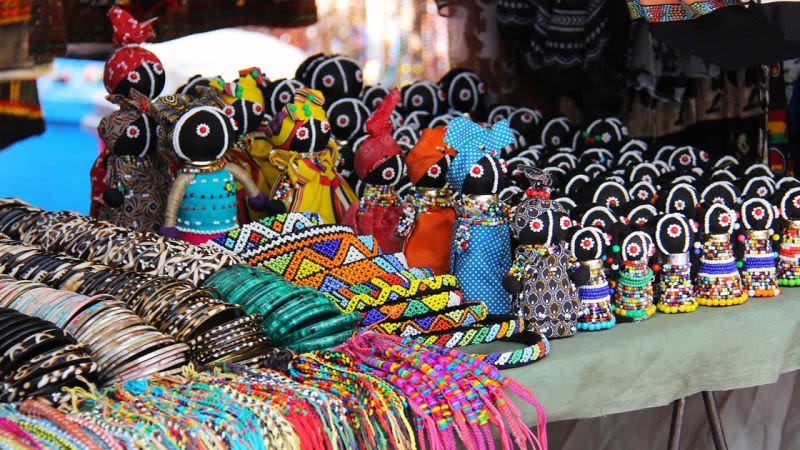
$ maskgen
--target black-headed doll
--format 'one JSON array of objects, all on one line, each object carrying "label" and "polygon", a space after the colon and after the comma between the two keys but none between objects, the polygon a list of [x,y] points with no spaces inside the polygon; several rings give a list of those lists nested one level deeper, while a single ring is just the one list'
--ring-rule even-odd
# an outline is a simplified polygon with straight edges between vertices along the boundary
[{"label": "black-headed doll", "polygon": [[578,318],[577,329],[581,331],[597,331],[612,328],[616,323],[616,318],[613,311],[611,295],[613,291],[608,282],[604,268],[604,262],[606,258],[607,238],[603,230],[593,227],[587,227],[576,230],[570,239],[570,250],[577,265],[576,273],[573,280],[578,290],[578,295],[583,313]]},{"label": "black-headed doll", "polygon": [[663,313],[687,313],[695,311],[699,305],[695,300],[692,270],[694,257],[692,259],[694,237],[696,230],[693,223],[682,214],[672,213],[662,215],[656,222],[653,232],[657,252],[655,258],[659,262],[657,298],[657,309]]},{"label": "black-headed doll", "polygon": [[748,299],[748,293],[743,287],[742,280],[736,262],[730,239],[736,223],[736,215],[734,211],[722,203],[715,203],[710,205],[702,205],[697,212],[697,217],[702,235],[702,240],[699,244],[701,253],[699,266],[695,284],[695,295],[699,304],[705,306],[728,306],[742,304]]},{"label": "black-headed doll", "polygon": [[773,206],[766,198],[752,197],[741,203],[739,211],[742,228],[737,238],[737,244],[741,249],[742,268],[741,268],[742,282],[750,297],[770,297],[779,295],[781,291],[778,285],[776,266],[776,253],[772,243],[781,237],[774,230],[775,215]]},{"label": "black-headed doll", "polygon": [[620,321],[625,322],[646,320],[656,312],[656,307],[653,301],[653,286],[654,274],[649,264],[649,260],[656,251],[651,236],[643,231],[633,231],[623,238],[621,242],[619,256],[621,260],[614,295],[615,313]]}]

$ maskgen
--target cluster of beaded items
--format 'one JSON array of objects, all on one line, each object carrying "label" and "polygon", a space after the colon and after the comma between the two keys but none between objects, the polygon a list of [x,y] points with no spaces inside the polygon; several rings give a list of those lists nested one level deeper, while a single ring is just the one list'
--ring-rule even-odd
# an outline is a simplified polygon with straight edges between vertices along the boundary
[{"label": "cluster of beaded items", "polygon": [[770,233],[766,230],[753,230],[747,232],[744,242],[745,252],[742,270],[742,282],[750,297],[770,297],[781,294],[776,274],[775,254],[770,245]]},{"label": "cluster of beaded items", "polygon": [[691,271],[691,264],[688,253],[684,254],[669,255],[669,259],[668,263],[663,265],[660,272],[659,286],[659,297],[657,305],[658,312],[666,313],[687,313],[695,311],[698,305],[694,295],[694,286],[692,282]]},{"label": "cluster of beaded items", "polygon": [[470,228],[473,226],[495,226],[504,224],[508,220],[510,208],[496,196],[462,196],[458,203],[458,214],[455,233],[453,239],[456,248],[464,251],[468,249],[470,237]]},{"label": "cluster of beaded items", "polygon": [[782,234],[779,250],[778,281],[781,286],[800,286],[800,226],[796,226],[794,221],[784,227]]},{"label": "cluster of beaded items", "polygon": [[393,186],[389,185],[380,185],[366,184],[363,195],[359,201],[359,214],[362,215],[368,209],[377,207],[386,208],[392,207],[400,205],[400,200]]},{"label": "cluster of beaded items", "polygon": [[748,297],[747,292],[743,289],[741,280],[727,235],[711,235],[703,245],[698,274],[695,285],[696,300],[702,306],[730,306],[744,303]]},{"label": "cluster of beaded items", "polygon": [[590,273],[589,281],[587,285],[578,287],[578,295],[582,305],[583,313],[578,319],[577,328],[582,331],[594,331],[612,328],[616,323],[616,318],[614,314],[614,309],[611,300],[611,296],[613,292],[607,281],[603,267],[602,260],[594,260],[590,261],[582,261],[580,264],[588,266]]},{"label": "cluster of beaded items", "polygon": [[403,204],[403,214],[399,220],[397,232],[398,236],[405,237],[409,235],[417,218],[418,217],[432,210],[453,207],[453,191],[448,187],[435,189],[417,188],[412,188],[410,192],[405,198]]},{"label": "cluster of beaded items", "polygon": [[653,303],[653,272],[645,263],[625,261],[620,269],[614,298],[615,314],[625,321],[641,321],[647,319],[655,313],[656,307]]}]

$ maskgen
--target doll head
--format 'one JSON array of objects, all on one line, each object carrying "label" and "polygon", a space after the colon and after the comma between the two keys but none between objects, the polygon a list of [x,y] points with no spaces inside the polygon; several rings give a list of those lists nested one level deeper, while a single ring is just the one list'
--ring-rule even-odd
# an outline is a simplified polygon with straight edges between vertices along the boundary
[{"label": "doll head", "polygon": [[722,203],[716,203],[709,205],[703,205],[697,211],[700,224],[700,231],[705,235],[729,235],[733,232],[736,222],[736,215],[734,211]]},{"label": "doll head", "polygon": [[740,217],[744,230],[750,231],[753,230],[768,230],[772,229],[775,216],[774,210],[772,204],[764,198],[757,197],[753,197],[744,201],[739,208]]},{"label": "doll head", "polygon": [[584,185],[590,181],[590,177],[584,174],[578,174],[571,177],[567,182],[564,188],[564,194],[571,197],[576,197]]},{"label": "doll head", "polygon": [[486,122],[492,124],[498,122],[503,119],[508,120],[511,114],[515,111],[515,107],[511,105],[494,105],[489,111]]},{"label": "doll head", "polygon": [[397,142],[400,146],[403,153],[405,156],[414,146],[418,141],[418,133],[411,127],[407,125],[403,125],[395,129],[393,133],[393,137]]},{"label": "doll head", "polygon": [[627,128],[623,126],[621,120],[614,118],[606,118],[604,119],[598,119],[594,121],[581,133],[579,142],[583,148],[600,147],[614,149],[619,149],[627,138],[628,133]]},{"label": "doll head", "polygon": [[389,94],[389,90],[379,84],[374,86],[365,86],[361,95],[361,99],[364,104],[372,111],[376,110],[380,102]]},{"label": "doll head", "polygon": [[784,191],[779,189],[779,193],[782,194],[778,205],[781,217],[785,220],[792,221],[800,220],[800,187],[790,187]]},{"label": "doll head", "polygon": [[599,205],[603,205],[612,210],[620,207],[630,201],[628,193],[624,186],[618,182],[608,180],[599,184],[593,183],[588,183],[583,186],[580,196],[588,202]]},{"label": "doll head", "polygon": [[211,85],[221,90],[221,98],[228,104],[222,111],[232,119],[236,129],[237,135],[246,135],[256,130],[261,124],[265,114],[263,91],[266,85],[266,80],[259,68],[250,68],[239,71],[240,76],[235,82]]},{"label": "doll head", "polygon": [[606,253],[606,247],[607,245],[605,233],[600,229],[593,227],[584,227],[577,230],[572,236],[570,240],[570,250],[574,258],[578,261],[587,261],[604,259],[603,257]]},{"label": "doll head", "polygon": [[508,117],[508,120],[511,128],[519,132],[526,140],[529,143],[533,142],[537,140],[539,123],[542,119],[542,114],[537,110],[525,107],[515,109]]},{"label": "doll head", "polygon": [[684,170],[694,168],[703,162],[698,156],[698,151],[690,146],[684,146],[673,149],[667,160],[668,165],[675,170]]},{"label": "doll head", "polygon": [[671,186],[663,197],[663,200],[659,198],[660,206],[660,210],[666,213],[679,213],[684,215],[691,219],[695,217],[695,210],[699,202],[695,188],[691,185],[687,183],[678,183]]},{"label": "doll head", "polygon": [[620,253],[623,261],[636,263],[647,264],[655,252],[655,247],[649,234],[642,231],[634,231],[626,236],[622,241]]},{"label": "doll head", "polygon": [[363,86],[363,71],[355,61],[347,57],[339,55],[335,55],[326,58],[310,66],[308,70],[308,85],[313,89],[321,91],[329,102],[334,102],[339,99],[344,98],[358,98]]},{"label": "doll head", "polygon": [[566,172],[572,172],[576,167],[578,162],[576,157],[573,154],[564,152],[557,152],[549,157],[546,162],[548,166],[553,167],[557,167],[562,169]]},{"label": "doll head", "polygon": [[752,164],[744,170],[744,175],[751,177],[763,176],[768,177],[771,179],[775,176],[769,167],[765,164]]},{"label": "doll head", "polygon": [[113,28],[113,44],[118,48],[107,61],[104,68],[104,83],[108,93],[114,95],[130,95],[130,90],[134,89],[151,99],[159,95],[163,89],[165,82],[165,73],[161,62],[155,54],[139,46],[153,35],[152,25],[153,19],[141,23],[137,21],[128,12],[116,6],[112,6],[108,12]]},{"label": "doll head", "polygon": [[417,81],[402,88],[401,95],[402,100],[401,109],[407,115],[416,112],[424,113],[427,117],[426,123],[434,117],[446,112],[445,96],[443,91],[435,84],[429,81]]},{"label": "doll head", "polygon": [[543,147],[550,150],[557,149],[564,147],[570,147],[573,133],[572,127],[570,121],[565,117],[557,117],[545,122],[540,134],[540,142]]},{"label": "doll head", "polygon": [[572,226],[572,221],[566,213],[545,207],[535,202],[529,201],[523,201],[516,209],[509,223],[512,235],[521,245],[536,245],[547,246],[561,244]]},{"label": "doll head", "polygon": [[366,133],[366,122],[370,115],[370,111],[362,101],[356,98],[342,98],[330,104],[327,110],[327,114],[333,136],[340,141],[350,142]]},{"label": "doll head", "polygon": [[278,79],[273,81],[267,82],[263,90],[263,94],[265,111],[265,115],[270,119],[279,113],[285,105],[293,101],[296,91],[304,86],[296,79]]},{"label": "doll head", "polygon": [[448,182],[456,191],[471,195],[498,194],[504,187],[506,175],[505,168],[501,162],[499,156],[503,148],[513,142],[513,136],[510,131],[507,121],[500,121],[487,129],[467,118],[457,117],[447,126],[444,141],[457,152],[447,173]]},{"label": "doll head", "polygon": [[646,227],[654,220],[658,213],[655,207],[646,202],[637,201],[633,201],[624,206],[623,215],[624,221],[634,229],[642,229]]},{"label": "doll head", "polygon": [[108,100],[120,106],[120,109],[103,118],[98,126],[98,133],[109,151],[115,155],[136,158],[142,158],[149,152],[154,152],[157,147],[157,125],[149,110],[149,101],[136,90],[132,90],[130,96],[115,95],[109,96]]},{"label": "doll head", "polygon": [[701,202],[708,204],[715,203],[721,203],[730,208],[734,208],[739,199],[740,194],[737,188],[729,181],[714,181],[707,185],[701,193]]},{"label": "doll head", "polygon": [[218,89],[202,87],[195,87],[193,95],[173,95],[161,96],[154,101],[152,107],[158,125],[157,132],[159,145],[162,151],[172,160],[186,163],[203,164],[214,162],[222,157],[235,139],[235,131],[231,119],[224,114],[222,110],[227,104],[220,98]]},{"label": "doll head", "polygon": [[390,115],[400,99],[399,92],[395,87],[381,103],[378,108],[367,121],[366,126],[368,136],[358,147],[355,157],[355,171],[360,179],[372,184],[387,185],[395,185],[403,175],[403,169],[402,154],[399,146],[392,136],[392,126],[390,120]]},{"label": "doll head", "polygon": [[771,198],[775,192],[775,185],[773,179],[767,176],[754,176],[746,180],[742,188],[742,197],[752,197]]},{"label": "doll head", "polygon": [[608,232],[613,229],[618,222],[616,215],[608,208],[602,205],[596,205],[588,208],[582,213],[576,212],[580,217],[580,226],[585,227],[592,226]]},{"label": "doll head", "polygon": [[686,254],[691,250],[693,242],[694,231],[690,222],[683,214],[672,213],[661,216],[657,221],[655,225],[654,233],[657,250],[664,256],[669,255]]},{"label": "doll head", "polygon": [[176,95],[186,94],[191,95],[194,91],[194,87],[197,86],[211,87],[213,85],[224,85],[224,81],[221,76],[209,77],[204,77],[198,74],[196,74],[188,79],[186,83],[177,88],[175,92]]},{"label": "doll head", "polygon": [[305,86],[310,86],[311,75],[316,66],[328,58],[323,53],[317,53],[312,55],[311,55],[298,65],[295,72],[295,79],[297,80]]},{"label": "doll head", "polygon": [[325,98],[320,92],[310,89],[303,88],[296,91],[293,102],[285,106],[270,122],[266,130],[266,137],[276,148],[304,153],[323,151],[329,144],[331,137],[331,128],[324,110]]},{"label": "doll head", "polygon": [[632,200],[635,200],[649,203],[653,201],[657,196],[656,189],[651,183],[645,181],[641,181],[636,183],[631,187],[629,191],[629,195]]},{"label": "doll head", "polygon": [[423,130],[418,143],[413,147],[406,157],[407,172],[410,180],[415,186],[430,188],[440,188],[446,185],[446,175],[455,152],[445,144],[444,139],[446,127],[435,128]]},{"label": "doll head", "polygon": [[484,83],[477,74],[469,70],[463,69],[452,69],[438,82],[439,86],[445,96],[445,101],[450,108],[456,111],[470,115],[473,118],[481,118],[486,106],[486,92]]},{"label": "doll head", "polygon": [[630,150],[620,154],[619,158],[617,159],[616,166],[621,169],[624,174],[624,169],[628,167],[632,167],[644,162],[644,156],[642,152],[638,150]]}]

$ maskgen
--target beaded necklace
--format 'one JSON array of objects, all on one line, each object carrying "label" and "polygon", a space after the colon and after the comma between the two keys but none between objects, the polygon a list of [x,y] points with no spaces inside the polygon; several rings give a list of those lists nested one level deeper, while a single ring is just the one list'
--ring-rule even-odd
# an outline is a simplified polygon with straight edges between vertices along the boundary
[{"label": "beaded necklace", "polygon": [[436,189],[422,188],[415,187],[411,189],[409,193],[405,198],[403,202],[403,213],[399,220],[397,234],[400,236],[405,237],[409,235],[417,218],[432,210],[447,208],[453,208],[454,204],[453,197],[453,191],[449,187],[445,187]]},{"label": "beaded necklace", "polygon": [[579,330],[586,331],[594,331],[612,328],[616,323],[616,318],[614,314],[614,308],[611,301],[611,295],[613,291],[610,287],[606,278],[603,262],[602,260],[579,261],[579,265],[587,266],[590,274],[588,284],[583,286],[578,286],[578,296],[581,302],[583,309],[583,314],[579,316],[577,326]]},{"label": "beaded necklace", "polygon": [[652,316],[657,309],[653,303],[653,272],[644,261],[624,261],[619,271],[619,275],[614,297],[615,313],[622,319],[630,321],[642,321]]},{"label": "beaded necklace", "polygon": [[747,292],[743,290],[741,277],[736,265],[728,235],[710,235],[703,244],[699,268],[695,285],[696,300],[701,306],[727,306],[744,303],[748,297]]},{"label": "beaded necklace", "polygon": [[770,244],[770,232],[766,230],[748,230],[744,238],[745,252],[742,270],[742,282],[750,297],[769,297],[780,294],[776,272],[775,260],[777,256]]},{"label": "beaded necklace", "polygon": [[364,192],[359,202],[359,209],[358,214],[363,215],[366,210],[373,208],[389,208],[399,206],[401,202],[393,186],[389,185],[383,185],[365,184]]},{"label": "beaded necklace", "polygon": [[470,228],[474,226],[496,226],[505,224],[510,215],[510,208],[496,196],[474,196],[464,195],[456,202],[458,217],[457,215],[456,230],[453,237],[453,241],[456,247],[464,252],[469,248],[470,232]]},{"label": "beaded necklace", "polygon": [[688,253],[684,254],[669,255],[669,262],[663,265],[660,272],[659,285],[659,300],[656,308],[663,313],[686,313],[695,311],[698,305],[694,296],[694,287],[691,277],[691,264]]},{"label": "beaded necklace", "polygon": [[188,163],[180,169],[182,173],[193,174],[209,173],[213,173],[218,171],[222,169],[227,165],[227,160],[222,159],[209,164],[204,165],[198,164],[194,164]]},{"label": "beaded necklace", "polygon": [[782,232],[781,241],[779,249],[778,279],[781,286],[796,286],[800,285],[800,228],[795,224],[795,220],[784,225]]}]

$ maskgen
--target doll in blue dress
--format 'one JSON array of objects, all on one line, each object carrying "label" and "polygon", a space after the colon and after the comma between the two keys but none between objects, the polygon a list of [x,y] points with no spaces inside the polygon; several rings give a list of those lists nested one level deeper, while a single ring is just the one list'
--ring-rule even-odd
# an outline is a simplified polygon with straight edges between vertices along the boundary
[{"label": "doll in blue dress", "polygon": [[503,189],[506,178],[505,168],[500,158],[501,150],[515,141],[506,121],[500,121],[489,128],[485,128],[463,117],[457,117],[448,125],[444,141],[458,152],[447,174],[447,179],[452,188],[459,193],[456,207],[457,217],[453,235],[453,249],[451,253],[451,272],[458,277],[466,299],[483,301],[491,314],[507,314],[510,309],[510,297],[503,288],[502,281],[512,264],[508,218],[508,207],[499,198],[498,194]]}]

